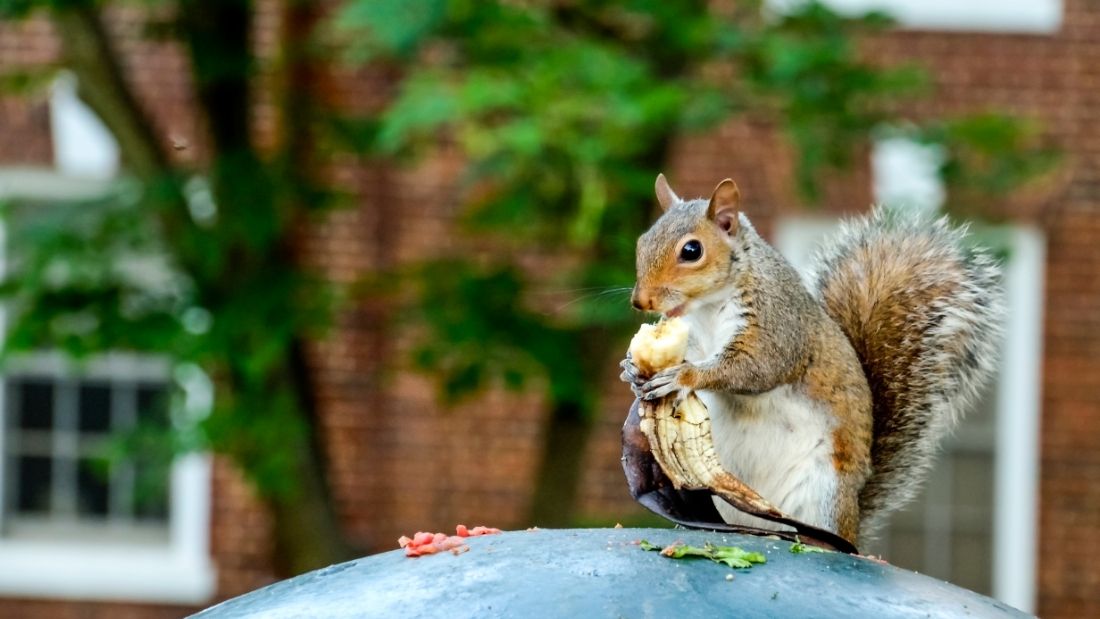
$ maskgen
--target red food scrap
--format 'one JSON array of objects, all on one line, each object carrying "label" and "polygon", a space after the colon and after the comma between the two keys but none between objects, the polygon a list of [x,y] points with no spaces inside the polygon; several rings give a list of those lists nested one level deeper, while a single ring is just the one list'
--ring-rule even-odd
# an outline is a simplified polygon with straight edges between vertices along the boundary
[{"label": "red food scrap", "polygon": [[456,532],[459,537],[470,537],[501,533],[502,531],[496,528],[481,526],[476,526],[472,529],[468,529],[465,525],[460,524],[456,526]]},{"label": "red food scrap", "polygon": [[456,535],[451,536],[441,533],[418,532],[411,538],[403,535],[398,541],[400,547],[405,549],[406,556],[411,557],[433,554],[450,550],[456,555],[466,551],[465,538],[470,537],[501,533],[501,529],[479,526],[469,529],[464,525],[459,524],[456,528]]}]

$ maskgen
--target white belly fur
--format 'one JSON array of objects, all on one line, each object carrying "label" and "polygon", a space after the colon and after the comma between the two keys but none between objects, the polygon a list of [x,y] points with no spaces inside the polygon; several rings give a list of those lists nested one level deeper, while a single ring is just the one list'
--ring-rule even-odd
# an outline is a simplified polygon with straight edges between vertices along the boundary
[{"label": "white belly fur", "polygon": [[[739,396],[702,391],[697,393],[708,408],[717,455],[723,467],[754,489],[767,500],[792,517],[807,523],[835,530],[835,509],[838,480],[832,461],[832,443],[829,416],[790,386],[781,386],[769,392],[755,396]],[[786,528],[742,513],[716,497],[716,505],[725,522],[771,529]]]},{"label": "white belly fur", "polygon": [[[708,408],[717,455],[723,467],[754,489],[767,500],[792,517],[807,523],[835,530],[835,510],[838,481],[832,462],[832,420],[827,412],[790,386],[782,386],[753,397],[706,391],[696,393]],[[691,340],[686,360],[697,364],[712,360],[745,325],[737,305],[727,293],[723,299],[704,305],[685,317],[691,325]],[[775,530],[786,527],[744,514],[716,497],[715,505],[726,522]]]}]

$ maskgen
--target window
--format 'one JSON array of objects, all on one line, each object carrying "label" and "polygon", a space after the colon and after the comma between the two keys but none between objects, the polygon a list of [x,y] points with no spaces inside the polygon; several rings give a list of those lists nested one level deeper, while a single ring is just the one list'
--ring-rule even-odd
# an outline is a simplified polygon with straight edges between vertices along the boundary
[{"label": "window", "polygon": [[[121,457],[106,459],[106,452],[123,437],[138,437],[173,424],[186,423],[209,409],[212,390],[206,377],[196,367],[175,367],[165,359],[114,353],[75,364],[45,351],[14,362],[0,379],[0,596],[200,603],[207,601],[215,589],[215,570],[209,555],[210,495],[210,461],[206,455],[193,454],[168,460],[162,450],[126,449]],[[103,181],[67,176],[44,170],[0,170],[0,201],[43,204],[93,197],[104,190]],[[179,398],[186,419],[168,416],[170,398]],[[134,268],[149,266],[136,256]],[[0,226],[0,260],[4,256]]]},{"label": "window", "polygon": [[902,206],[934,214],[943,207],[945,199],[945,189],[938,172],[943,161],[942,147],[934,145],[927,145],[902,137],[894,137],[876,141],[871,154],[874,173],[873,192],[877,202],[897,207]]},{"label": "window", "polygon": [[51,136],[57,170],[68,177],[98,179],[111,179],[117,174],[119,161],[119,148],[112,135],[90,108],[77,95],[77,81],[73,75],[64,72],[53,84],[50,100],[50,119],[52,127]]},{"label": "window", "polygon": [[[883,11],[897,19],[902,27],[941,30],[1032,33],[1039,34],[1049,34],[1059,31],[1062,19],[1062,0],[968,0],[964,1],[942,0],[822,0],[823,4],[842,14],[858,14],[873,10]],[[767,5],[774,10],[782,12],[804,3],[806,0],[767,0]]]},{"label": "window", "polygon": [[185,398],[185,409],[198,410],[209,405],[209,385],[203,383],[197,371],[172,374],[165,360],[114,353],[76,366],[57,355],[41,353],[15,363],[0,382],[3,422],[0,426],[0,497],[0,594],[7,595],[200,603],[213,593],[214,571],[208,554],[210,475],[209,458],[195,454],[171,460],[145,450],[106,461],[103,449],[119,436],[168,425],[167,398],[174,395]]},{"label": "window", "polygon": [[121,436],[160,436],[169,429],[167,368],[161,363],[151,363],[152,374],[144,377],[133,372],[68,375],[52,368],[9,370],[5,378],[6,442],[6,493],[4,537],[15,539],[80,539],[92,536],[167,542],[169,469],[170,461],[164,451],[144,449],[140,455],[126,452],[120,457],[110,457],[108,450]]},{"label": "window", "polygon": [[[1007,252],[1004,273],[1008,311],[998,373],[984,397],[962,421],[954,435],[948,438],[921,495],[907,508],[894,514],[876,541],[861,547],[861,551],[884,555],[893,564],[915,570],[997,598],[1024,611],[1034,612],[1036,587],[1033,561],[1019,561],[1037,551],[1038,441],[1042,279],[1045,256],[1043,238],[1038,231],[1024,226],[998,230]],[[814,249],[836,229],[836,220],[791,218],[779,221],[774,244],[798,268],[805,272]]]}]

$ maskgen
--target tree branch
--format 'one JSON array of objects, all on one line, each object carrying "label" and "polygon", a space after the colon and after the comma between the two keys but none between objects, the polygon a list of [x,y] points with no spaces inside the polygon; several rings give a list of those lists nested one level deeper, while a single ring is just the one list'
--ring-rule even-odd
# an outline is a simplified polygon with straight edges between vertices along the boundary
[{"label": "tree branch", "polygon": [[143,181],[153,182],[161,179],[170,168],[168,157],[148,118],[125,81],[116,52],[111,45],[97,10],[88,3],[66,3],[54,12],[54,21],[59,31],[64,64],[78,77],[78,94],[99,116],[118,141],[124,164]]},{"label": "tree branch", "polygon": [[205,114],[215,152],[228,156],[243,156],[250,159],[254,156],[251,134],[251,111],[250,80],[253,68],[251,28],[252,24],[252,2],[248,0],[180,0],[179,5],[179,20],[191,57],[199,106]]}]

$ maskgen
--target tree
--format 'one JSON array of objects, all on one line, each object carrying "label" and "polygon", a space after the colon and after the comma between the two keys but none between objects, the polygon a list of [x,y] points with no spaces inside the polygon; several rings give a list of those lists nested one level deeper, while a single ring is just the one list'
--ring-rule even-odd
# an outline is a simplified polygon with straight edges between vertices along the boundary
[{"label": "tree", "polygon": [[[917,124],[897,115],[900,100],[924,91],[922,73],[909,67],[877,67],[857,53],[859,37],[891,23],[882,13],[843,18],[817,2],[802,3],[787,13],[766,15],[759,2],[725,3],[636,0],[538,1],[354,0],[343,10],[342,25],[355,33],[359,53],[372,61],[396,64],[403,77],[399,93],[385,110],[359,125],[366,147],[387,156],[416,157],[441,144],[459,145],[466,162],[464,227],[472,244],[496,246],[495,259],[450,256],[395,273],[390,288],[411,291],[412,302],[399,313],[417,323],[423,336],[415,353],[415,364],[438,378],[443,400],[451,403],[493,385],[543,385],[551,414],[530,512],[533,523],[567,526],[572,518],[583,453],[606,374],[622,355],[623,336],[638,324],[624,299],[633,278],[634,241],[650,220],[654,176],[668,160],[670,146],[678,135],[711,127],[738,113],[776,126],[795,147],[798,189],[812,203],[822,174],[846,166],[875,133],[889,130],[947,147],[943,167],[954,186],[981,185],[978,194],[1007,190],[1042,167],[1029,131],[1017,122],[994,115]],[[541,304],[533,292],[547,288],[602,292],[583,296],[560,312]],[[524,270],[515,257],[535,253],[561,266],[551,275]],[[616,304],[608,304],[606,294],[621,293]]]},{"label": "tree", "polygon": [[[88,204],[70,205],[29,220],[11,238],[16,256],[3,288],[15,311],[5,352],[55,346],[79,356],[107,349],[127,349],[168,354],[179,364],[201,368],[215,383],[215,406],[200,431],[173,436],[178,448],[208,447],[233,459],[251,479],[273,516],[278,567],[284,574],[297,573],[346,558],[351,554],[336,522],[324,474],[324,451],[314,431],[316,404],[304,357],[304,343],[325,325],[332,310],[328,288],[302,266],[296,248],[296,232],[328,203],[308,175],[315,164],[309,92],[311,61],[303,51],[318,17],[310,2],[284,2],[286,30],[279,35],[281,57],[273,76],[282,113],[277,147],[262,153],[251,130],[256,62],[251,34],[255,8],[250,0],[182,0],[162,6],[168,21],[156,24],[179,38],[190,64],[198,110],[208,129],[210,149],[202,165],[191,168],[175,163],[129,85],[104,24],[102,3],[91,0],[0,1],[0,15],[21,17],[35,10],[47,11],[59,34],[62,65],[77,76],[80,97],[96,112],[119,142],[126,175],[115,194]],[[163,256],[174,275],[169,285],[151,291],[116,268],[137,255]]]},{"label": "tree", "polygon": [[[114,195],[29,222],[13,239],[18,257],[2,289],[14,309],[6,352],[51,345],[79,355],[120,348],[169,354],[183,366],[202,369],[215,385],[215,408],[197,432],[178,431],[171,437],[177,448],[208,448],[229,457],[246,473],[273,514],[281,572],[296,573],[347,556],[325,480],[325,447],[317,438],[317,407],[304,350],[332,319],[339,293],[303,266],[295,233],[335,203],[336,188],[312,174],[324,157],[319,141],[339,134],[346,147],[397,160],[433,150],[442,140],[460,146],[468,165],[464,188],[469,243],[509,250],[487,260],[452,255],[390,273],[414,302],[395,312],[419,326],[414,363],[440,377],[441,392],[449,402],[494,384],[543,389],[552,415],[531,510],[539,524],[566,524],[572,516],[580,459],[599,396],[601,370],[618,357],[620,338],[636,321],[625,307],[583,299],[562,312],[546,312],[529,294],[536,287],[614,289],[631,283],[634,239],[647,222],[654,174],[666,162],[672,139],[740,112],[778,125],[797,148],[800,187],[811,197],[823,170],[843,166],[876,128],[894,119],[891,105],[921,81],[913,71],[876,68],[860,59],[853,45],[859,33],[888,23],[878,14],[846,20],[816,4],[766,19],[755,2],[712,12],[706,2],[566,0],[352,0],[338,5],[338,26],[361,61],[388,63],[402,76],[399,94],[377,117],[349,118],[323,108],[310,87],[315,71],[334,60],[334,47],[313,45],[327,22],[313,2],[284,0],[276,60],[259,73],[252,33],[257,7],[251,0],[162,0],[149,12],[149,29],[174,38],[185,52],[210,147],[197,165],[176,162],[130,88],[104,24],[104,3],[93,0],[0,0],[0,16],[46,12],[60,33],[61,65],[77,75],[80,95],[104,121],[120,143],[126,173]],[[152,290],[114,268],[136,253],[163,255],[173,273],[171,285]],[[275,147],[261,148],[252,132],[256,86],[271,89],[280,110]],[[958,151],[989,142],[987,132],[967,137],[960,121],[913,129]],[[539,254],[563,266],[552,277],[522,268],[517,255]],[[1026,142],[1014,123],[997,125],[1006,143]],[[998,148],[980,152],[997,171]]]}]

